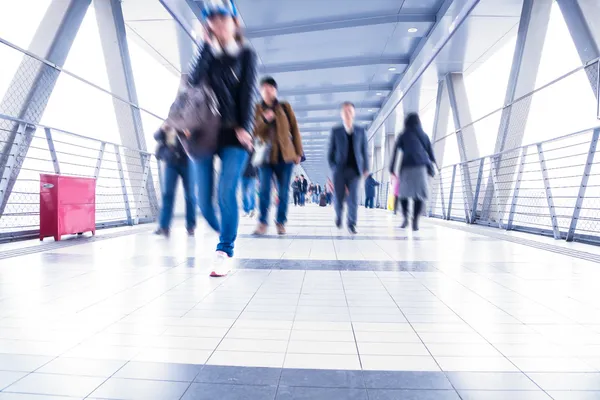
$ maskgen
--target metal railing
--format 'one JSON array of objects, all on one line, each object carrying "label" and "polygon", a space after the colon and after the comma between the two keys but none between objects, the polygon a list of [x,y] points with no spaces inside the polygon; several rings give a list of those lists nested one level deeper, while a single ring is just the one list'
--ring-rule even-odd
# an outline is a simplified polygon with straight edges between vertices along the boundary
[{"label": "metal railing", "polygon": [[[444,167],[435,179],[429,211],[429,215],[433,217],[486,225],[508,230],[522,231],[551,236],[557,239],[576,240],[600,243],[600,161],[595,157],[600,131],[600,126],[546,141],[524,146],[466,162]],[[492,203],[487,213],[484,204],[484,196],[488,189],[492,192]],[[497,166],[513,161],[517,166],[516,170],[505,171]]]},{"label": "metal railing", "polygon": [[33,124],[5,115],[0,115],[0,120],[16,127],[17,134],[23,134],[27,128],[35,129],[26,156],[12,190],[7,191],[7,184],[10,177],[10,159],[19,156],[10,149],[8,166],[0,180],[0,200],[4,200],[6,205],[0,216],[0,240],[34,237],[39,233],[39,202],[40,174],[48,173],[72,176],[96,178],[96,227],[101,228],[136,224],[154,221],[157,215],[159,197],[157,193],[160,183],[159,165],[154,155],[148,152],[132,149],[110,142],[94,139],[51,127]]}]

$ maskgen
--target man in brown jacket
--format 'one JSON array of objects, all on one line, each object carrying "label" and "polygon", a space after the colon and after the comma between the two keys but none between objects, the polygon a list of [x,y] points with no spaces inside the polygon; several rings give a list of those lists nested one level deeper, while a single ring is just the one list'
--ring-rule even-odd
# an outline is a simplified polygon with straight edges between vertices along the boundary
[{"label": "man in brown jacket", "polygon": [[260,88],[262,100],[256,107],[254,136],[263,141],[271,143],[270,162],[259,167],[260,188],[259,193],[259,224],[254,233],[259,236],[267,233],[267,224],[271,195],[271,182],[274,175],[278,185],[279,201],[276,222],[277,232],[281,235],[286,234],[285,227],[289,198],[290,183],[294,165],[300,163],[303,153],[302,142],[296,118],[291,106],[286,102],[279,102],[277,98],[277,82],[271,77],[266,77],[261,80]]}]

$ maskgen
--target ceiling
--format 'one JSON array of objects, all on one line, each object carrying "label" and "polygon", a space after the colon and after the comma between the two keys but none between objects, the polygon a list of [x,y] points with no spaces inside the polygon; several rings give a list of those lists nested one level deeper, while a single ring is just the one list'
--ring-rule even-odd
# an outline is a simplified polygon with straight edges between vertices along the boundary
[{"label": "ceiling", "polygon": [[[271,75],[278,81],[281,98],[291,103],[298,117],[307,159],[302,166],[313,182],[324,182],[329,174],[325,154],[329,129],[340,122],[339,107],[344,100],[356,103],[357,121],[372,131],[386,119],[393,104],[397,104],[408,90],[404,84],[434,51],[434,47],[446,33],[466,0],[235,0],[245,27],[245,34],[260,58],[260,73]],[[460,72],[475,69],[502,40],[514,32],[518,21],[523,0],[482,0],[421,78],[418,87],[421,107],[434,100],[439,77],[448,72]],[[122,0],[127,27],[158,59],[178,74],[181,68],[181,25],[188,31],[188,38],[195,37],[201,0]]]}]

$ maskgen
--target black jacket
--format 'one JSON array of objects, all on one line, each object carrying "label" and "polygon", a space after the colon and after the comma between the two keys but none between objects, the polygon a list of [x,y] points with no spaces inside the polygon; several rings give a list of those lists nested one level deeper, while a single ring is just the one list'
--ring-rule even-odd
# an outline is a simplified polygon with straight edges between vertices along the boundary
[{"label": "black jacket", "polygon": [[411,167],[426,166],[436,162],[431,143],[429,138],[423,131],[419,118],[414,114],[410,114],[405,121],[405,128],[403,133],[397,137],[392,158],[390,165],[390,172],[396,174],[400,171],[394,171],[398,150],[402,150],[403,154],[400,168],[407,167]]},{"label": "black jacket", "polygon": [[376,192],[375,188],[381,184],[375,180],[371,174],[365,181],[365,193],[366,197],[374,197],[376,193]]},{"label": "black jacket", "polygon": [[224,53],[216,57],[210,45],[205,45],[200,50],[199,54],[190,66],[188,80],[189,84],[195,86],[207,79],[219,101],[222,124],[221,136],[219,140],[219,147],[232,146],[242,147],[232,128],[240,127],[252,134],[254,126],[254,108],[257,90],[256,82],[257,78],[257,60],[256,53],[250,48],[243,45],[238,54],[234,56]]},{"label": "black jacket", "polygon": [[306,194],[308,190],[308,182],[305,178],[302,182],[301,180],[301,192]]},{"label": "black jacket", "polygon": [[188,157],[179,139],[176,139],[174,148],[166,144],[166,136],[165,132],[161,128],[154,134],[154,138],[158,143],[159,147],[156,154],[157,158],[171,165],[187,165],[188,161]]}]

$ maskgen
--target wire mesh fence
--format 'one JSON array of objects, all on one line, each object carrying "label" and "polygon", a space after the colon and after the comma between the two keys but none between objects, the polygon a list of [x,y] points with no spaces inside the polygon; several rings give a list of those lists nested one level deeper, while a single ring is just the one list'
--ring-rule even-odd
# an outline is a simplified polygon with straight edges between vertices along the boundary
[{"label": "wire mesh fence", "polygon": [[143,151],[128,149],[123,146],[77,135],[60,130],[42,126],[37,126],[2,115],[0,121],[15,123],[19,132],[32,132],[29,147],[15,179],[11,181],[13,174],[11,170],[17,167],[15,161],[17,154],[9,149],[6,153],[7,162],[0,184],[0,198],[2,206],[0,214],[0,239],[17,238],[35,236],[39,232],[40,206],[40,174],[59,174],[65,176],[96,178],[96,223],[99,228],[111,226],[128,225],[152,221],[157,217],[159,199],[150,187],[160,187],[158,163],[154,155]]}]

